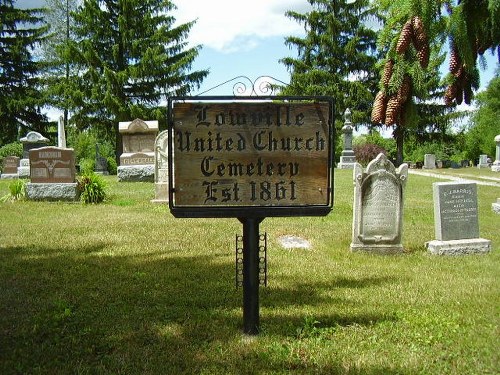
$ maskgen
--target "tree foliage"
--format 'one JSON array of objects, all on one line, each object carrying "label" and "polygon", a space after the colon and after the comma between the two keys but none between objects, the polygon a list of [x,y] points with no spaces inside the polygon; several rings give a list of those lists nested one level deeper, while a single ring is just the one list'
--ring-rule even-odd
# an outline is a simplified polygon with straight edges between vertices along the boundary
[{"label": "tree foliage", "polygon": [[490,82],[488,88],[484,91],[478,94],[476,100],[479,107],[472,119],[473,123],[466,136],[466,144],[467,156],[471,159],[477,161],[480,154],[484,154],[495,157],[495,145],[494,138],[500,134],[499,120],[500,118],[500,78],[498,69],[495,76]]},{"label": "tree foliage", "polygon": [[[194,87],[198,87],[208,72],[204,70],[200,71],[190,71],[193,61],[197,56],[200,47],[187,48],[186,38],[194,22],[174,26],[175,20],[171,13],[175,6],[170,0],[85,0],[74,14],[76,40],[69,40],[69,45],[65,52],[65,57],[77,70],[77,74],[70,79],[66,88],[70,96],[71,106],[73,114],[72,119],[79,128],[93,127],[100,129],[104,138],[118,137],[118,121],[130,121],[136,118],[164,120],[166,116],[163,109],[159,107],[160,103],[167,95],[185,95]],[[117,154],[121,153],[120,142],[116,142]]]},{"label": "tree foliage", "polygon": [[13,0],[0,0],[0,117],[2,124],[2,130],[0,134],[0,145],[14,141],[22,134],[30,130],[43,131],[47,125],[46,118],[42,113],[43,101],[38,73],[40,67],[33,57],[33,50],[42,40],[48,28],[43,24],[42,9],[19,9],[15,7]]},{"label": "tree foliage", "polygon": [[371,104],[377,87],[378,75],[375,67],[376,59],[376,32],[367,26],[367,22],[376,21],[375,9],[369,6],[369,0],[359,0],[350,4],[344,0],[308,0],[312,7],[310,11],[304,14],[289,10],[286,16],[304,26],[305,37],[289,36],[284,40],[287,45],[296,49],[298,57],[286,57],[280,60],[291,73],[290,85],[284,88],[282,93],[286,95],[330,95],[336,99],[336,114],[337,126],[342,127],[342,115],[346,108],[351,108],[353,122],[357,124],[368,123]]}]

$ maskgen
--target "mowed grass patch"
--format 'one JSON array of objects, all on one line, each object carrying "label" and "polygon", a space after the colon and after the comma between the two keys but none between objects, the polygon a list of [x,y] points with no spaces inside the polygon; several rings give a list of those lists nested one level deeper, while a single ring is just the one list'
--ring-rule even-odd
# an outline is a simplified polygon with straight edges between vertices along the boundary
[{"label": "mowed grass patch", "polygon": [[[403,240],[405,255],[379,256],[350,252],[353,188],[352,171],[335,170],[335,207],[327,217],[265,218],[259,229],[268,234],[269,287],[260,289],[261,332],[255,339],[242,335],[242,290],[234,287],[235,234],[241,234],[243,228],[237,219],[174,219],[165,204],[151,204],[155,186],[151,183],[118,183],[115,176],[106,177],[110,197],[104,204],[91,205],[21,201],[0,204],[0,370],[1,374],[44,373],[254,374],[261,373],[387,374],[495,374],[498,368],[499,244],[499,217],[490,209],[500,192],[496,187],[478,186],[480,235],[493,241],[493,252],[485,256],[439,257],[428,255],[424,243],[434,238],[432,188],[433,178],[410,175],[405,192]],[[295,235],[311,241],[311,249],[283,249],[278,240],[281,235]],[[0,194],[8,192],[8,182],[0,181]]]}]

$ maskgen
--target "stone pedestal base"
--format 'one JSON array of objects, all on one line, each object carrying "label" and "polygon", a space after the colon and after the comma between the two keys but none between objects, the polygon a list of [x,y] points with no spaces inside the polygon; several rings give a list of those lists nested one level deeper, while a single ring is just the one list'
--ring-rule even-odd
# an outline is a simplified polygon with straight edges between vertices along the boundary
[{"label": "stone pedestal base", "polygon": [[351,244],[350,248],[352,252],[361,252],[377,254],[385,255],[386,254],[400,254],[404,252],[403,246],[400,244],[382,244],[378,245],[374,244],[369,245],[365,244]]},{"label": "stone pedestal base", "polygon": [[426,247],[431,254],[438,255],[456,255],[479,254],[483,254],[491,252],[491,242],[492,241],[480,238],[476,238],[474,239],[467,239],[444,241],[436,240],[430,241],[426,243]]},{"label": "stone pedestal base", "polygon": [[168,183],[161,183],[157,182],[156,184],[155,182],[155,199],[151,200],[152,203],[168,203],[169,200]]},{"label": "stone pedestal base", "polygon": [[354,165],[356,164],[356,161],[354,156],[341,156],[340,158],[340,162],[337,166],[338,169],[354,169]]},{"label": "stone pedestal base", "polygon": [[12,174],[6,173],[2,173],[4,174],[1,174],[0,178],[3,179],[15,179],[19,178],[18,174],[16,173]]},{"label": "stone pedestal base", "polygon": [[27,183],[25,189],[26,187],[26,195],[29,200],[48,201],[79,201],[79,192],[77,187],[77,183]]},{"label": "stone pedestal base", "polygon": [[133,166],[118,166],[117,171],[118,181],[123,182],[131,181],[132,182],[154,182],[154,165],[135,165]]},{"label": "stone pedestal base", "polygon": [[495,172],[500,172],[500,163],[495,162],[491,167],[491,170]]},{"label": "stone pedestal base", "polygon": [[492,209],[495,213],[500,214],[500,198],[498,198],[496,203],[492,203]]}]

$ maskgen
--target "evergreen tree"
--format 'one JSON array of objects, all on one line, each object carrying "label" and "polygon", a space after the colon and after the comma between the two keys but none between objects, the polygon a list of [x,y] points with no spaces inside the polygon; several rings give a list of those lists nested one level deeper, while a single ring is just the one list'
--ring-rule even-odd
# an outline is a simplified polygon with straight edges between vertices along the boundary
[{"label": "evergreen tree", "polygon": [[[473,91],[479,87],[479,76],[476,57],[488,48],[497,48],[499,41],[499,28],[500,5],[498,0],[457,0],[456,5],[450,0],[378,0],[377,4],[385,14],[385,23],[378,40],[379,47],[386,55],[381,68],[380,90],[375,99],[371,119],[373,124],[383,124],[394,127],[394,135],[397,145],[397,164],[402,162],[404,138],[412,134],[417,136],[436,129],[444,133],[457,114],[452,113],[452,104],[470,103]],[[443,63],[445,47],[448,40],[450,44],[450,73],[444,82],[439,82],[439,67]],[[440,103],[444,97],[444,105]],[[444,89],[447,83],[449,89]]]},{"label": "evergreen tree", "polygon": [[375,65],[377,60],[376,51],[376,31],[367,26],[367,22],[377,22],[375,8],[370,7],[370,0],[347,1],[343,0],[308,0],[312,7],[310,12],[303,14],[289,10],[286,15],[304,26],[306,33],[305,37],[289,36],[284,41],[290,47],[295,47],[298,53],[298,58],[287,57],[280,60],[287,67],[291,74],[291,83],[281,91],[285,95],[330,95],[336,100],[336,126],[341,127],[343,122],[342,115],[346,108],[351,108],[353,124],[364,124],[369,123],[372,102],[377,89],[378,75]]},{"label": "evergreen tree", "polygon": [[77,6],[82,0],[45,0],[46,8],[45,19],[50,28],[50,33],[40,48],[40,55],[45,64],[44,69],[44,79],[46,88],[47,102],[53,107],[58,108],[63,110],[63,120],[66,127],[68,125],[69,109],[71,105],[69,101],[69,96],[66,91],[70,77],[76,74],[75,70],[64,54],[70,40],[75,40],[75,36],[71,29],[74,23],[72,13],[77,10]]},{"label": "evergreen tree", "polygon": [[185,95],[200,84],[209,71],[190,71],[193,61],[197,56],[200,47],[188,48],[185,40],[194,22],[174,26],[175,19],[170,14],[175,6],[170,0],[85,0],[74,16],[76,41],[71,41],[66,57],[78,70],[78,74],[71,78],[68,92],[71,96],[73,111],[72,118],[79,128],[93,127],[98,128],[108,140],[115,136],[117,156],[121,155],[121,142],[118,142],[118,122],[141,118],[145,120],[157,119],[164,123],[166,116],[165,109],[159,107],[161,101],[170,95]]},{"label": "evergreen tree", "polygon": [[47,125],[46,118],[41,112],[43,105],[43,99],[40,91],[39,76],[39,65],[33,58],[33,50],[41,41],[48,28],[42,24],[42,9],[19,9],[15,7],[13,0],[0,0],[0,119],[1,123],[0,144],[13,142],[20,136],[24,136],[28,130],[43,132]]}]

